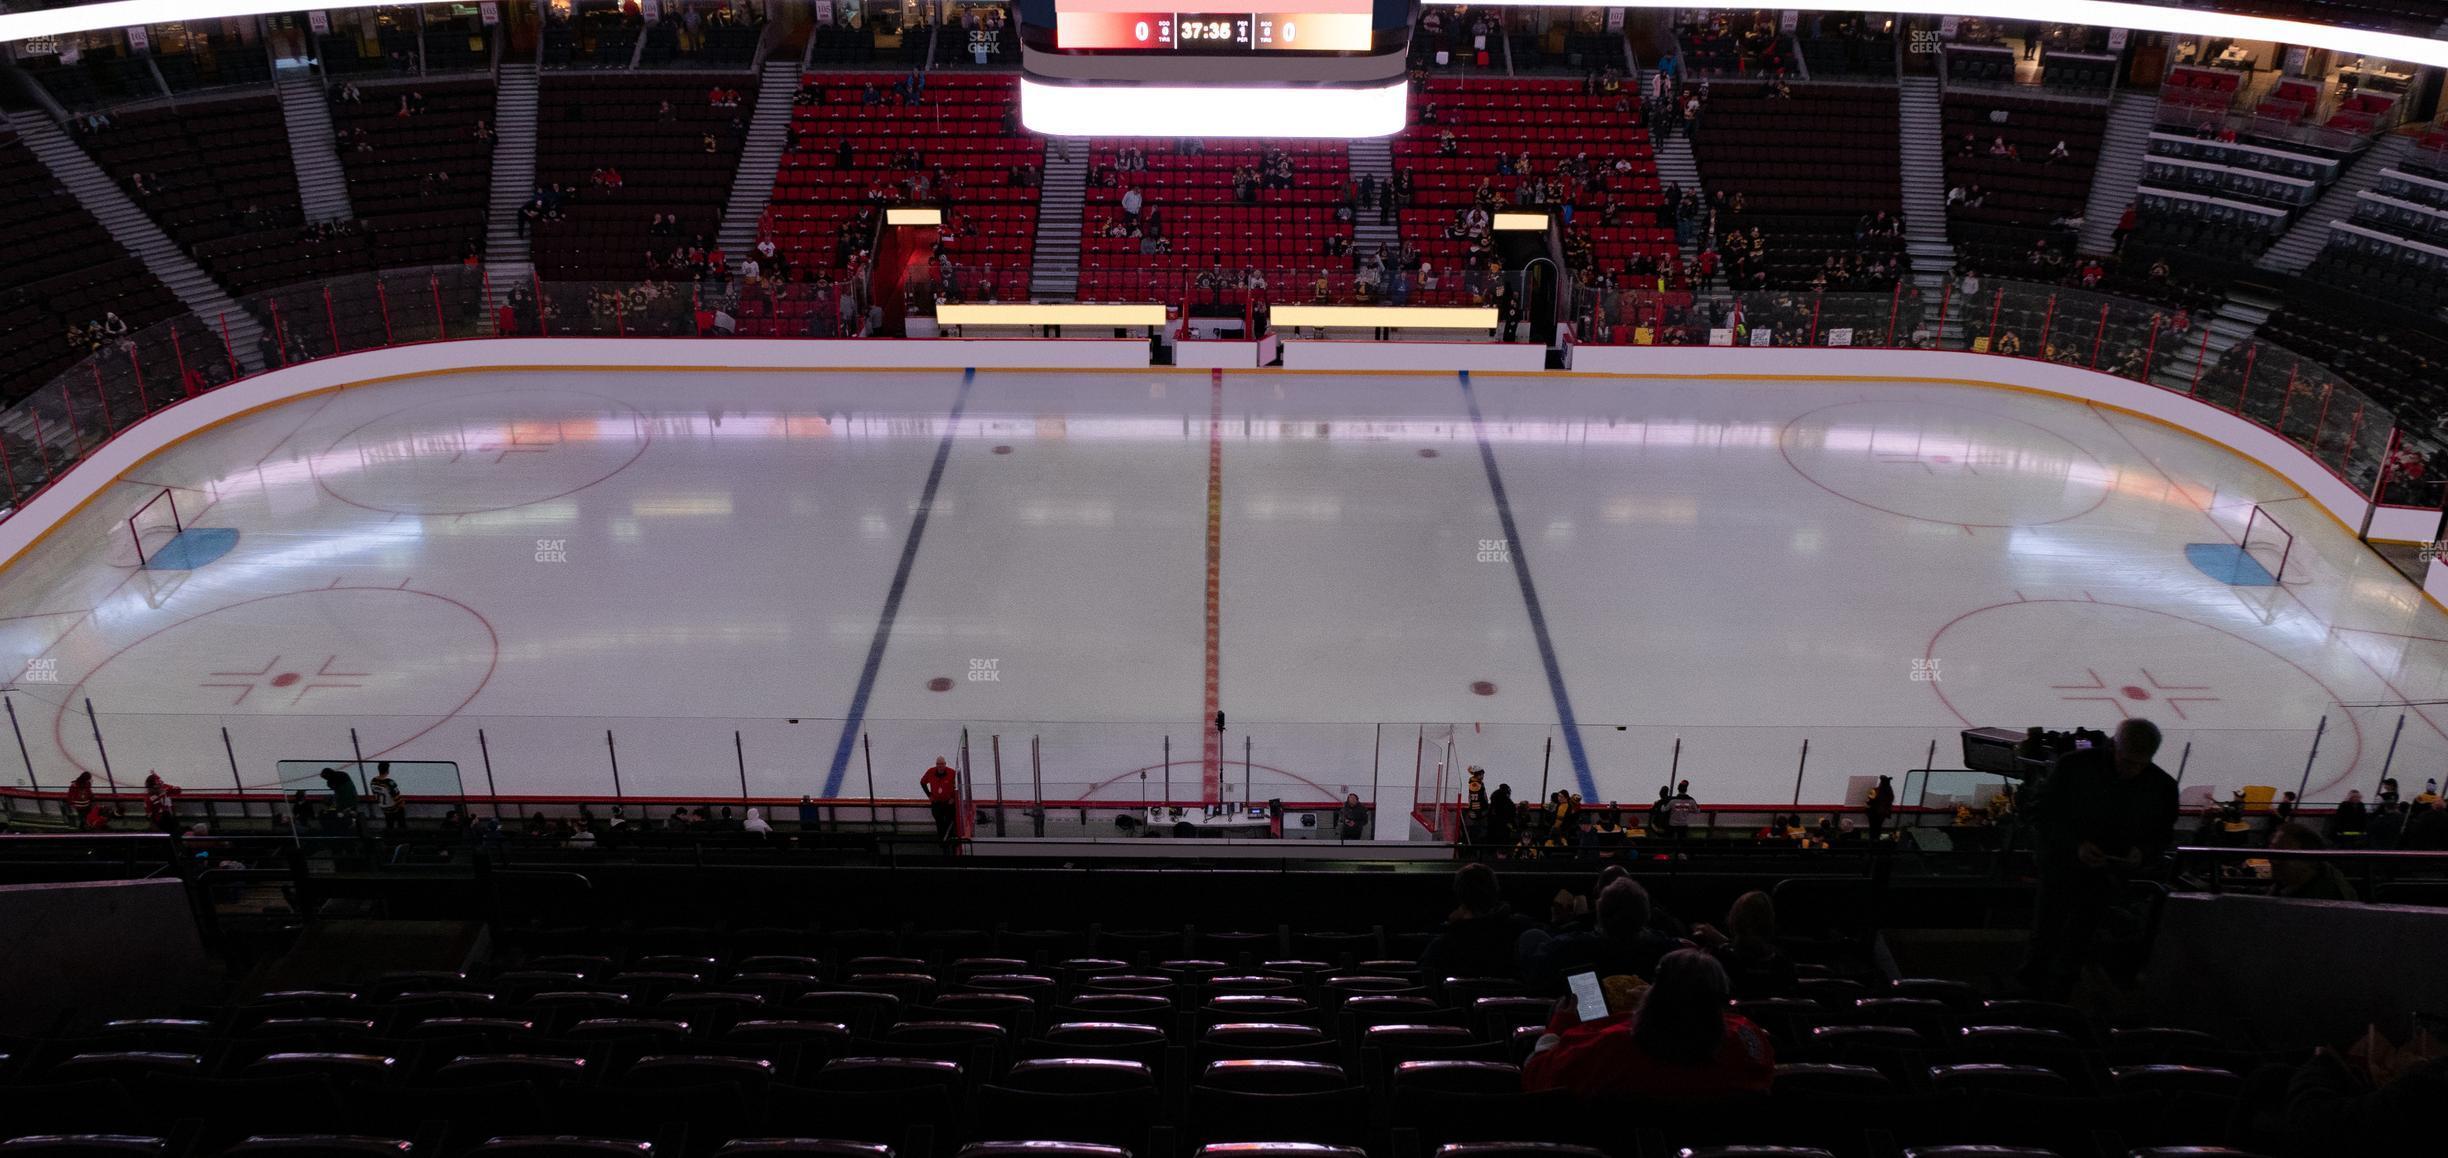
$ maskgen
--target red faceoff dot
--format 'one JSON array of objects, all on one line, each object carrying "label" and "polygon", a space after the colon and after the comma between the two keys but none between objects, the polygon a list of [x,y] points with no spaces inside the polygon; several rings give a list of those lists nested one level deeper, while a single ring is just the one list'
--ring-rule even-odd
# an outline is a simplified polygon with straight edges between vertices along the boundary
[{"label": "red faceoff dot", "polygon": [[955,682],[948,677],[938,677],[929,680],[927,686],[930,691],[939,692],[947,692],[953,688]]},{"label": "red faceoff dot", "polygon": [[992,453],[998,455],[1010,455],[1013,451],[1013,447],[1009,445],[997,445],[992,448]]},{"label": "red faceoff dot", "polygon": [[294,685],[302,678],[299,673],[291,672],[284,672],[274,677],[271,682],[274,687],[286,687]]},{"label": "red faceoff dot", "polygon": [[1481,696],[1491,696],[1496,693],[1497,687],[1493,682],[1481,680],[1473,682],[1470,686],[1470,690],[1475,694]]},{"label": "red faceoff dot", "polygon": [[2122,694],[2129,699],[2138,701],[2150,699],[2150,694],[2146,689],[2135,685],[2127,685],[2120,689]]},{"label": "red faceoff dot", "polygon": [[1418,450],[1418,455],[1423,458],[1433,458],[1438,457],[1440,452],[1433,448],[1422,448]]}]

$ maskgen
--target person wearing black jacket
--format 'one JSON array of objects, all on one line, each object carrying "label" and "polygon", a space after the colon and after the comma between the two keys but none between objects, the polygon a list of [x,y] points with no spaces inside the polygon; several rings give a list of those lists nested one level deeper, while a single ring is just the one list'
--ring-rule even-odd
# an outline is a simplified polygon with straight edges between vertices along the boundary
[{"label": "person wearing black jacket", "polygon": [[1520,973],[1516,950],[1523,933],[1534,927],[1529,918],[1511,908],[1503,899],[1496,872],[1486,864],[1468,864],[1455,872],[1456,908],[1419,958],[1424,977],[1439,980],[1450,977],[1516,977]]},{"label": "person wearing black jacket", "polygon": [[1625,974],[1653,980],[1660,958],[1685,944],[1651,927],[1653,908],[1647,890],[1627,876],[1604,884],[1597,895],[1593,927],[1552,933],[1540,928],[1522,936],[1519,949],[1522,979],[1534,995],[1563,994],[1570,974],[1594,970],[1601,978]]},{"label": "person wearing black jacket", "polygon": [[2114,741],[2057,756],[2025,808],[2038,833],[2039,888],[2027,958],[2018,979],[2043,998],[2061,1000],[2070,994],[2090,942],[2127,879],[2171,846],[2178,813],[2176,782],[2153,762],[2162,734],[2151,721],[2132,717],[2120,723]]}]

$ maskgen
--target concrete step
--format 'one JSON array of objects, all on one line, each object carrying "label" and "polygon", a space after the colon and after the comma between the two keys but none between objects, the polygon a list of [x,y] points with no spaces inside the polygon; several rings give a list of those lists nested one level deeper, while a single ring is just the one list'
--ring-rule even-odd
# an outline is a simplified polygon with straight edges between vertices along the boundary
[{"label": "concrete step", "polygon": [[7,119],[38,160],[98,221],[104,221],[114,240],[142,263],[190,311],[204,318],[227,317],[242,367],[251,372],[263,368],[254,344],[260,330],[255,320],[122,191],[116,182],[57,125],[41,112],[8,113]]},{"label": "concrete step", "polygon": [[276,86],[282,109],[303,215],[308,222],[347,220],[354,216],[348,193],[346,174],[338,158],[326,89],[320,77],[308,68],[283,71]]},{"label": "concrete step", "polygon": [[2412,148],[2413,138],[2399,134],[2389,134],[2364,151],[2325,191],[2255,263],[2259,268],[2281,273],[2300,274],[2327,245],[2333,222],[2350,220],[2359,195],[2376,184],[2381,173],[2400,162]]}]

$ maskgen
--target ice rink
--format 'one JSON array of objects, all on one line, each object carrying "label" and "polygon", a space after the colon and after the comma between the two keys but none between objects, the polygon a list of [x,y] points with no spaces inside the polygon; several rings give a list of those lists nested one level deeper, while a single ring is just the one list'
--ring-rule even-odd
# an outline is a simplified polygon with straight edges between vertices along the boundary
[{"label": "ice rink", "polygon": [[[979,788],[1052,798],[1362,795],[1407,804],[1443,752],[1530,796],[1544,780],[1600,800],[1646,803],[1676,766],[1704,802],[1821,804],[1856,797],[1869,776],[1959,766],[1959,728],[2159,721],[2190,792],[2306,781],[2314,801],[2373,786],[2385,759],[2415,783],[2448,765],[2448,709],[2377,706],[2448,697],[2448,617],[2281,478],[2202,440],[2130,415],[2003,389],[1846,383],[1146,371],[1135,373],[520,372],[391,382],[307,398],[204,432],[135,471],[0,577],[0,655],[34,782],[55,788],[83,768],[132,786],[150,769],[193,789],[269,786],[286,762],[450,761],[466,793],[672,797],[868,795],[915,796],[918,770],[967,736]],[[2262,503],[2248,555],[2285,572],[2279,586],[2237,586],[2188,560],[2187,545],[2234,546]],[[186,570],[136,567],[171,542],[165,487],[185,529],[236,531],[228,554]],[[455,792],[448,769],[420,768],[411,793]],[[0,782],[29,782],[16,751],[4,751]]]}]

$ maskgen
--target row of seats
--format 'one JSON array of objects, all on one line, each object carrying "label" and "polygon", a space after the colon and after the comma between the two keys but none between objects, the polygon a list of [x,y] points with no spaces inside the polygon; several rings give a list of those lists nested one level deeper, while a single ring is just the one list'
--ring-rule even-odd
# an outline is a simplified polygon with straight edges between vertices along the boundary
[{"label": "row of seats", "polygon": [[[172,238],[187,246],[244,231],[242,219],[250,209],[257,211],[257,228],[298,223],[298,192],[282,113],[274,98],[263,96],[116,114],[108,129],[81,135],[83,147]],[[153,193],[139,192],[133,179],[140,173]]]},{"label": "row of seats", "polygon": [[[633,280],[642,275],[641,254],[668,249],[675,241],[650,234],[654,214],[678,214],[686,234],[711,234],[730,190],[744,135],[732,122],[744,125],[756,102],[757,78],[739,74],[639,74],[605,77],[553,74],[540,87],[537,182],[580,189],[578,201],[562,209],[565,220],[540,224],[530,238],[535,267],[545,279]],[[599,191],[590,184],[595,171],[616,168],[624,182],[618,191]],[[742,93],[738,108],[712,108],[707,93],[715,86]],[[672,108],[668,120],[659,111],[666,102]]]},{"label": "row of seats", "polygon": [[259,246],[241,239],[291,238],[302,217],[283,113],[275,97],[264,96],[119,113],[107,128],[80,134],[82,147],[162,229],[225,286],[241,294],[278,284],[287,268],[263,269],[260,260],[223,260],[232,253],[251,253]]},{"label": "row of seats", "polygon": [[[334,102],[331,113],[336,130],[347,135],[363,130],[369,150],[345,142],[339,149],[354,213],[378,233],[377,262],[385,267],[455,262],[481,241],[489,202],[493,142],[476,136],[479,123],[489,126],[494,115],[494,86],[480,81],[363,83],[360,102]],[[423,96],[425,112],[409,117],[398,117],[398,99],[411,93]]]},{"label": "row of seats", "polygon": [[[1480,81],[1436,76],[1412,99],[1416,110],[1435,103],[1441,124],[1411,123],[1392,143],[1395,170],[1411,177],[1415,196],[1399,217],[1399,237],[1450,276],[1466,255],[1467,242],[1445,237],[1457,211],[1474,204],[1482,182],[1510,199],[1525,177],[1499,173],[1499,156],[1529,154],[1536,177],[1553,181],[1562,162],[1576,159],[1604,173],[1607,189],[1602,198],[1616,206],[1615,225],[1599,226],[1601,196],[1584,184],[1570,202],[1576,227],[1591,232],[1596,259],[1618,268],[1639,259],[1671,257],[1675,251],[1650,134],[1637,111],[1617,112],[1616,103],[1628,95],[1585,91],[1580,84],[1547,80]],[[1426,296],[1459,302],[1470,297],[1460,282],[1448,275]],[[1442,136],[1452,132],[1456,156],[1445,156]]]},{"label": "row of seats", "polygon": [[[2037,226],[2084,213],[2106,123],[2106,107],[1984,94],[1954,93],[1945,98],[1943,117],[1948,187],[1979,185],[1987,195],[1982,208],[1958,207],[1950,215],[1966,221]],[[2017,159],[1992,157],[1988,151],[1999,138],[2017,149]],[[2066,145],[2068,157],[2051,161],[2050,154],[2060,141]]]},{"label": "row of seats", "polygon": [[[898,201],[905,180],[927,179],[927,201],[947,204],[972,227],[944,238],[943,249],[955,263],[974,271],[992,263],[998,296],[1025,289],[1029,255],[1034,251],[1038,189],[1011,181],[1015,168],[1042,166],[1043,140],[1011,131],[1016,88],[1008,76],[932,75],[918,104],[863,103],[866,90],[888,91],[899,76],[812,74],[804,76],[792,116],[793,148],[783,157],[761,232],[775,241],[793,265],[813,271],[839,271],[845,251],[864,247],[871,239],[861,235],[848,248],[838,244],[843,226],[872,204],[871,193],[891,190]],[[911,149],[918,154],[918,168],[898,167],[897,160]]]},{"label": "row of seats", "polygon": [[[1135,291],[1165,295],[1157,300],[1178,300],[1197,289],[1197,276],[1220,261],[1231,270],[1298,270],[1319,264],[1349,270],[1350,259],[1330,260],[1322,256],[1327,238],[1353,239],[1353,223],[1333,221],[1332,207],[1346,199],[1351,178],[1346,150],[1337,142],[1242,140],[1211,141],[1196,155],[1179,152],[1169,139],[1096,139],[1089,144],[1091,172],[1118,168],[1125,149],[1147,160],[1145,171],[1116,172],[1117,185],[1092,186],[1087,193],[1080,269],[1082,290],[1100,296],[1131,296]],[[1102,236],[1104,226],[1124,221],[1119,204],[1126,189],[1138,189],[1144,201],[1143,214],[1157,212],[1169,252],[1147,254],[1141,238]],[[1257,205],[1238,201],[1233,177],[1242,169],[1258,170],[1274,152],[1289,155],[1293,188],[1259,188]],[[1294,287],[1272,286],[1273,300],[1287,300]],[[1357,209],[1373,220],[1374,205]]]},{"label": "row of seats", "polygon": [[1765,86],[1715,85],[1694,138],[1694,150],[1710,194],[1741,195],[1742,211],[1719,220],[1720,232],[1757,227],[1765,240],[1769,287],[1790,288],[1806,285],[1831,257],[1891,252],[1898,244],[1890,239],[1857,245],[1852,233],[1861,215],[1901,214],[1900,153],[1897,94],[1891,89],[1827,85],[1792,85],[1782,98]]},{"label": "row of seats", "polygon": [[2374,324],[2376,313],[2367,303],[2386,299],[2389,284],[2372,280],[2376,272],[2341,266],[2325,255],[2306,274],[2307,289],[2265,323],[2262,336],[2335,372],[2395,414],[2399,426],[2418,432],[2433,432],[2448,413],[2448,397],[2439,385],[2448,379],[2448,341],[2419,328]]},{"label": "row of seats", "polygon": [[[67,328],[101,320],[106,311],[115,311],[133,331],[177,314],[177,300],[138,260],[128,254],[10,131],[0,126],[0,202],[10,208],[0,219],[0,244],[11,256],[5,272],[0,272],[0,402],[12,403],[44,384],[86,352],[68,341]],[[8,448],[12,457],[40,460],[29,445],[12,441]]]}]

